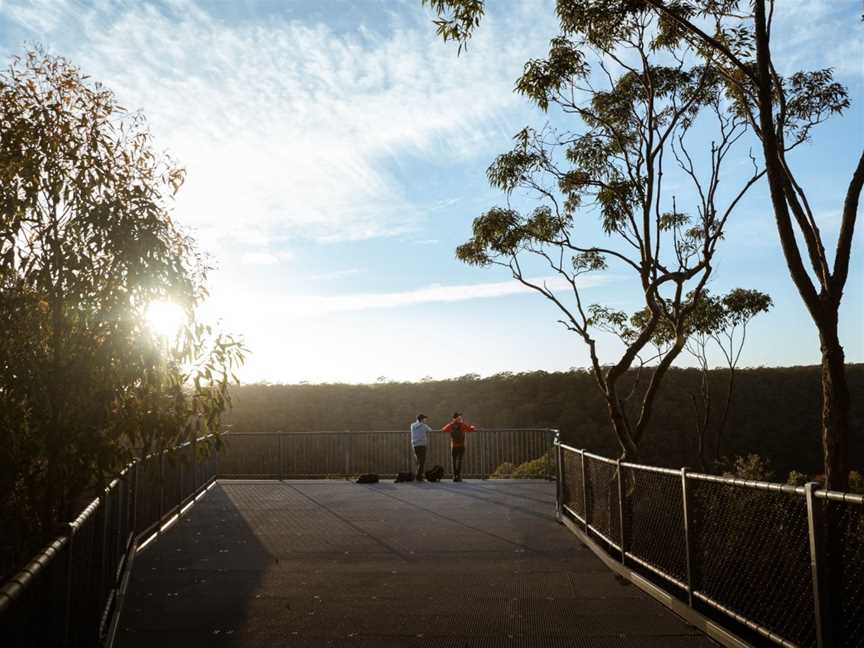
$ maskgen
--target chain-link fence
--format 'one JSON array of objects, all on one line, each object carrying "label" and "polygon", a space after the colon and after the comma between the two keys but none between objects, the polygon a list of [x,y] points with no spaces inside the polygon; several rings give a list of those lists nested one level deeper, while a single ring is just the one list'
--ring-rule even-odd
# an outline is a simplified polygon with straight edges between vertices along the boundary
[{"label": "chain-link fence", "polygon": [[761,641],[785,646],[864,647],[864,496],[819,491],[816,484],[798,487],[718,477],[616,461],[558,443],[560,513],[568,517],[611,556],[654,581],[682,601],[715,618],[728,618],[730,627]]}]

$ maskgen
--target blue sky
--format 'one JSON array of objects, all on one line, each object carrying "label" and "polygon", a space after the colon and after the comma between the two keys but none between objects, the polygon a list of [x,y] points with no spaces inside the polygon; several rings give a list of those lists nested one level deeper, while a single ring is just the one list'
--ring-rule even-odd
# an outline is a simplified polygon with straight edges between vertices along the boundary
[{"label": "blue sky", "polygon": [[[486,185],[485,169],[496,154],[509,149],[512,135],[524,125],[568,124],[555,114],[543,115],[511,90],[526,58],[541,56],[556,27],[551,2],[495,2],[467,53],[457,58],[455,47],[438,41],[429,14],[418,1],[206,2],[175,0],[159,3],[0,0],[0,53],[6,59],[34,42],[70,59],[116,92],[125,107],[146,113],[158,147],[169,151],[189,174],[176,203],[176,218],[192,231],[216,264],[207,315],[244,337],[252,352],[241,378],[277,382],[364,382],[378,378],[409,379],[586,366],[587,355],[579,340],[559,327],[556,308],[538,296],[520,290],[503,270],[469,268],[454,259],[454,247],[469,238],[471,219],[504,199]],[[784,0],[787,15],[773,37],[786,70],[832,66],[853,95],[853,109],[818,130],[814,141],[793,158],[828,241],[835,240],[843,192],[864,141],[864,52],[858,0]],[[735,213],[717,260],[711,289],[718,293],[739,285],[771,293],[776,308],[752,323],[741,364],[750,366],[818,363],[818,338],[785,269],[764,184],[758,186]],[[849,361],[864,361],[864,260],[859,227],[842,313],[842,339]],[[614,270],[585,283],[585,299],[625,309],[639,303],[624,273]],[[611,360],[617,352],[614,341],[603,338],[600,354]]]}]

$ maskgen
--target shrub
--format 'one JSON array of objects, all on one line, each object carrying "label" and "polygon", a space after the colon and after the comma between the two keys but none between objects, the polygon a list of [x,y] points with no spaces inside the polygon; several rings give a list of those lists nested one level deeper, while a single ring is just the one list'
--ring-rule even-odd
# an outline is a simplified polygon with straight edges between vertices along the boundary
[{"label": "shrub", "polygon": [[729,477],[748,480],[761,481],[772,481],[773,477],[773,470],[768,459],[764,458],[757,454],[750,454],[745,456],[739,456],[735,457],[731,470],[724,473],[724,477]]},{"label": "shrub", "polygon": [[489,476],[494,479],[506,478],[510,478],[515,469],[515,465],[511,462],[505,462],[498,466],[495,471]]},{"label": "shrub", "polygon": [[545,479],[552,471],[552,464],[547,454],[541,457],[524,463],[515,468],[512,472],[512,478],[517,479]]},{"label": "shrub", "polygon": [[858,471],[852,470],[849,474],[849,489],[851,493],[864,494],[864,476]]},{"label": "shrub", "polygon": [[809,475],[796,470],[793,470],[789,473],[786,484],[794,486],[802,486],[811,481]]}]

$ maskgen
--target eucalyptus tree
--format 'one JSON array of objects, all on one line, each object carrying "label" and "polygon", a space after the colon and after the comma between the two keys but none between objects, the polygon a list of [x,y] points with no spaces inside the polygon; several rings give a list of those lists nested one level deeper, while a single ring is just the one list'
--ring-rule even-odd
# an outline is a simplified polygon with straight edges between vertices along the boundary
[{"label": "eucalyptus tree", "polygon": [[[207,266],[192,240],[171,220],[171,199],[184,180],[184,171],[154,149],[143,117],[123,110],[109,90],[89,80],[67,60],[32,50],[0,73],[0,426],[0,465],[5,520],[18,520],[22,526],[4,524],[8,532],[23,538],[25,528],[38,538],[68,516],[77,499],[130,460],[135,449],[155,451],[202,430],[215,430],[227,403],[231,371],[243,357],[243,347],[233,338],[218,335],[195,319],[195,308],[206,293]],[[144,316],[149,303],[160,299],[175,302],[186,312],[185,328],[171,341],[158,340],[148,329]]]},{"label": "eucalyptus tree", "polygon": [[[727,158],[746,131],[746,121],[724,97],[722,79],[711,64],[700,63],[689,43],[667,36],[650,10],[624,16],[615,33],[576,33],[568,29],[562,17],[561,34],[552,39],[547,58],[528,61],[515,89],[544,111],[556,107],[573,125],[567,130],[525,128],[516,135],[514,149],[499,156],[488,169],[488,180],[507,195],[508,205],[489,209],[474,221],[472,238],[456,250],[459,259],[478,266],[499,265],[508,269],[514,278],[554,303],[563,315],[560,322],[587,345],[594,377],[603,395],[612,427],[625,459],[635,459],[652,415],[654,401],[665,374],[685,347],[691,318],[713,270],[712,262],[732,211],[765,171],[756,166],[731,181],[735,189],[719,191]],[[624,351],[611,361],[600,357],[597,333],[615,326],[613,311],[606,306],[585,304],[581,286],[582,276],[615,266],[631,274],[648,316],[624,343]],[[646,383],[636,396],[639,405],[634,412],[623,403],[634,396],[624,391],[620,381],[650,347],[660,325],[671,327],[673,342],[654,356]],[[462,15],[464,23],[439,20],[439,34],[464,42],[475,24]],[[531,279],[531,260],[537,260],[556,274],[557,285]],[[477,11],[481,2],[430,2],[437,11]],[[524,214],[513,207],[510,199],[518,190],[541,204]],[[715,140],[699,147],[695,129],[713,127]],[[670,190],[667,185],[670,174],[686,189]],[[593,214],[600,222],[592,227]]]},{"label": "eucalyptus tree", "polygon": [[[848,487],[849,461],[850,401],[844,354],[838,330],[839,312],[848,274],[860,196],[864,182],[864,150],[847,180],[838,182],[835,196],[842,219],[831,259],[808,196],[806,175],[795,168],[788,154],[812,137],[814,128],[833,115],[841,113],[850,105],[846,88],[834,80],[831,68],[780,74],[784,62],[778,59],[771,38],[776,17],[784,11],[789,16],[794,9],[769,0],[557,0],[556,7],[563,33],[575,38],[600,39],[613,44],[627,37],[628,21],[649,12],[656,15],[659,40],[687,41],[722,78],[727,93],[761,144],[776,226],[789,274],[819,334],[822,370],[821,436],[826,485],[843,491]],[[438,32],[445,38],[465,44],[483,16],[484,0],[425,0],[439,13]]]},{"label": "eucalyptus tree", "polygon": [[[714,296],[706,289],[696,305],[687,324],[685,351],[696,361],[700,374],[699,382],[690,391],[690,399],[693,406],[697,464],[700,469],[707,469],[707,445],[712,447],[712,460],[716,465],[722,454],[723,437],[734,397],[736,372],[747,337],[747,327],[755,316],[769,311],[774,304],[770,296],[757,290],[736,288],[721,296]],[[631,339],[645,324],[651,314],[646,308],[629,316],[621,311],[605,311],[604,316],[607,330],[623,340]],[[720,354],[727,369],[725,392],[718,421],[714,421],[714,404],[712,399],[710,357],[712,350]],[[676,332],[665,320],[655,330],[652,343],[659,351],[675,343]]]}]

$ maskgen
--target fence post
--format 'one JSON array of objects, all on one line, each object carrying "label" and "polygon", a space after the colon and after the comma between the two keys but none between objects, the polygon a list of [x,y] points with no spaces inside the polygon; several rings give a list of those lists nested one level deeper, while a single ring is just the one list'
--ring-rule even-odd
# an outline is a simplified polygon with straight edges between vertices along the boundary
[{"label": "fence post", "polygon": [[807,506],[811,571],[814,605],[814,610],[817,644],[818,648],[834,648],[829,591],[827,558],[824,540],[825,509],[828,499],[819,504],[814,496],[814,491],[821,485],[817,482],[810,482],[805,485],[805,494]]},{"label": "fence post", "polygon": [[563,451],[560,444],[560,431],[553,430],[554,435],[553,446],[555,450],[556,462],[556,519],[560,522],[562,518],[563,481]]},{"label": "fence post", "polygon": [[582,474],[582,484],[584,511],[584,528],[586,535],[590,534],[589,533],[591,513],[590,499],[588,491],[587,466],[585,459],[585,449],[580,450]]},{"label": "fence post", "polygon": [[617,483],[618,489],[619,519],[621,559],[622,565],[626,565],[626,554],[627,540],[624,523],[624,504],[625,500],[624,491],[624,481],[622,478],[622,469],[620,458],[616,460]]},{"label": "fence post", "polygon": [[681,482],[683,514],[683,522],[685,541],[685,551],[687,582],[687,595],[689,607],[693,608],[693,580],[694,574],[692,562],[693,557],[691,528],[692,518],[689,502],[687,483],[687,469],[682,467],[681,470]]}]

